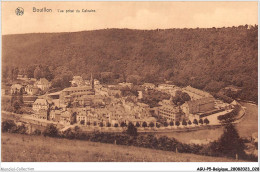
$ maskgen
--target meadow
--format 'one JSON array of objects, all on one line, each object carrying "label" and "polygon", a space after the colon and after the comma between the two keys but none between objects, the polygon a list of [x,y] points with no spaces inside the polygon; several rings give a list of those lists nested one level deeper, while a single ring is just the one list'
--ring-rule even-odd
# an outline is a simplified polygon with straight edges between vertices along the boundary
[{"label": "meadow", "polygon": [[167,151],[149,149],[145,148],[141,148],[130,146],[117,145],[93,142],[76,140],[61,139],[57,138],[53,138],[41,136],[33,136],[7,133],[3,133],[1,138],[2,144],[2,152],[1,154],[2,162],[234,162],[237,160],[228,158],[218,157],[214,157],[204,156],[192,154],[182,153],[178,153]]}]

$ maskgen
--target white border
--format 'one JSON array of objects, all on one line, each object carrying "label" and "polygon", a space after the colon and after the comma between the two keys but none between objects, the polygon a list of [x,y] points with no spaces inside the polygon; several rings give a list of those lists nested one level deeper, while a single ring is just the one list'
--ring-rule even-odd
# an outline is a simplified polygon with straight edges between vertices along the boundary
[{"label": "white border", "polygon": [[[0,168],[8,168],[8,171],[28,171],[27,168],[34,168],[34,171],[97,171],[112,171],[116,172],[117,171],[150,171],[197,171],[197,167],[206,167],[204,168],[211,167],[227,168],[236,167],[260,167],[259,158],[258,157],[258,162],[154,162],[156,163],[148,162],[0,162]],[[218,0],[220,1],[259,1],[257,0]],[[25,1],[23,0],[1,0],[0,5],[2,5],[1,2],[16,1]],[[258,49],[259,50],[260,40],[259,39],[260,32],[258,29]],[[260,17],[259,12],[260,3],[258,2],[258,22]],[[258,69],[258,96],[259,94],[259,73],[260,73]],[[157,1],[155,0],[131,0],[134,1]],[[55,0],[58,1],[74,1],[72,0]],[[109,0],[92,0],[95,1],[111,1]],[[2,47],[1,45],[1,50],[0,55],[2,60]],[[197,1],[195,0],[181,0],[184,1]],[[2,35],[0,39],[2,45]],[[259,95],[258,97],[258,102],[260,101]],[[259,51],[258,51],[258,57],[260,55]],[[258,67],[260,63],[258,59]],[[258,117],[258,125],[260,121]],[[258,139],[260,135],[258,131]],[[45,1],[52,1],[50,0],[42,0]],[[128,0],[120,0],[123,1],[130,1]],[[202,1],[209,1],[207,0],[199,0]],[[260,106],[258,103],[258,108],[258,110]],[[33,0],[36,1],[42,1],[40,0]],[[75,0],[78,1],[83,1],[81,0]],[[173,1],[178,1],[176,0],[170,0]],[[1,26],[0,31],[1,33]],[[28,0],[26,1],[32,1]],[[0,10],[1,13],[1,7]],[[2,21],[1,24],[2,27]],[[0,73],[1,74],[2,69]],[[0,86],[1,89],[1,83]]]}]

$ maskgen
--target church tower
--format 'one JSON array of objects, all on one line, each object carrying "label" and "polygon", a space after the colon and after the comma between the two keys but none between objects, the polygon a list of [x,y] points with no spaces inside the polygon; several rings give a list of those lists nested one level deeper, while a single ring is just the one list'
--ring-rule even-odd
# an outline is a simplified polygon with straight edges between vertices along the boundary
[{"label": "church tower", "polygon": [[94,80],[91,72],[91,77],[90,81],[92,89],[94,90]]}]

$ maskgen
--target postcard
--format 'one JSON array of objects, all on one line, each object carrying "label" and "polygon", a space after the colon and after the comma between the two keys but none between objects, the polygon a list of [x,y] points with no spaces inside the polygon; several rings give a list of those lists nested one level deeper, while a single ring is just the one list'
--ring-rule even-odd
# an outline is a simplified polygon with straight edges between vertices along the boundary
[{"label": "postcard", "polygon": [[108,170],[117,171],[170,171],[259,171],[258,156],[258,1],[206,1],[202,2],[184,1],[66,1],[2,1],[1,37],[2,41],[1,54],[1,171],[104,171]]}]

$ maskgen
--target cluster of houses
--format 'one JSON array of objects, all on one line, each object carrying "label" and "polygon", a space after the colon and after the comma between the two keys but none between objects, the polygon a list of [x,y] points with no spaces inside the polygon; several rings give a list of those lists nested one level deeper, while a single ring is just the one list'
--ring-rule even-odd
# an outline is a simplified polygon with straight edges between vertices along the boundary
[{"label": "cluster of houses", "polygon": [[[202,118],[205,118],[210,115],[228,110],[232,108],[233,108],[232,105],[225,103],[220,100],[216,100],[212,95],[204,91],[189,86],[182,88],[176,86],[171,84],[159,84],[157,88],[154,84],[148,83],[146,83],[142,85],[146,89],[153,89],[170,94],[172,99],[168,100],[164,100],[160,102],[159,103],[160,106],[156,108],[156,114],[161,117],[162,117],[168,121],[169,122],[173,121],[171,122],[184,121],[182,120],[189,121],[187,120],[193,121],[194,119],[198,120]],[[184,92],[188,94],[190,98],[190,100],[181,105],[177,105],[173,103],[172,98],[173,97],[175,96],[177,91],[179,91]]]},{"label": "cluster of houses", "polygon": [[28,80],[23,79],[23,82],[19,84],[17,83],[12,85],[10,91],[11,95],[14,94],[20,93],[30,95],[36,95],[43,94],[47,91],[48,91],[51,85],[51,84],[48,80],[44,78],[40,78],[39,80],[33,79],[26,79]]},{"label": "cluster of houses", "polygon": [[[61,123],[61,124],[68,125],[76,123],[83,125],[92,125],[115,126],[119,126],[123,123],[127,124],[131,122],[135,124],[139,123],[141,125],[145,122],[156,122],[155,118],[151,116],[150,111],[149,105],[142,103],[138,102],[138,100],[135,96],[129,97],[121,97],[121,90],[115,89],[118,87],[112,86],[106,86],[101,85],[99,81],[91,77],[91,81],[85,81],[79,76],[74,76],[71,82],[71,87],[66,88],[58,92],[46,94],[38,97],[38,99],[33,103],[32,108],[34,111],[33,117],[44,120],[49,120]],[[118,85],[121,87],[130,86],[128,83],[122,83]]]},{"label": "cluster of houses", "polygon": [[[188,86],[184,88],[181,88],[171,84],[160,84],[157,86],[151,83],[145,83],[141,85],[142,89],[138,91],[138,96],[121,96],[121,88],[125,87],[132,88],[134,84],[125,82],[114,85],[102,85],[98,80],[93,79],[91,74],[91,80],[85,80],[80,76],[74,76],[71,82],[71,87],[69,87],[57,92],[48,93],[51,84],[47,79],[43,78],[38,80],[32,79],[28,80],[21,77],[20,79],[26,81],[25,84],[15,84],[11,86],[11,94],[22,93],[26,96],[36,96],[35,100],[31,101],[32,105],[32,109],[34,112],[33,117],[42,120],[48,120],[57,122],[61,124],[68,125],[76,123],[83,125],[93,125],[114,126],[118,126],[122,123],[128,124],[130,122],[136,125],[139,124],[140,126],[145,122],[146,124],[158,122],[156,118],[152,117],[151,110],[156,114],[170,122],[198,119],[212,114],[216,112],[223,111],[230,107],[230,105],[214,99],[214,97],[208,93]],[[143,92],[152,89],[171,95],[171,99],[159,102],[159,106],[152,109],[146,104],[140,102],[139,100],[142,99]],[[190,100],[181,105],[175,105],[172,100],[178,90],[186,93],[190,96]]]}]

